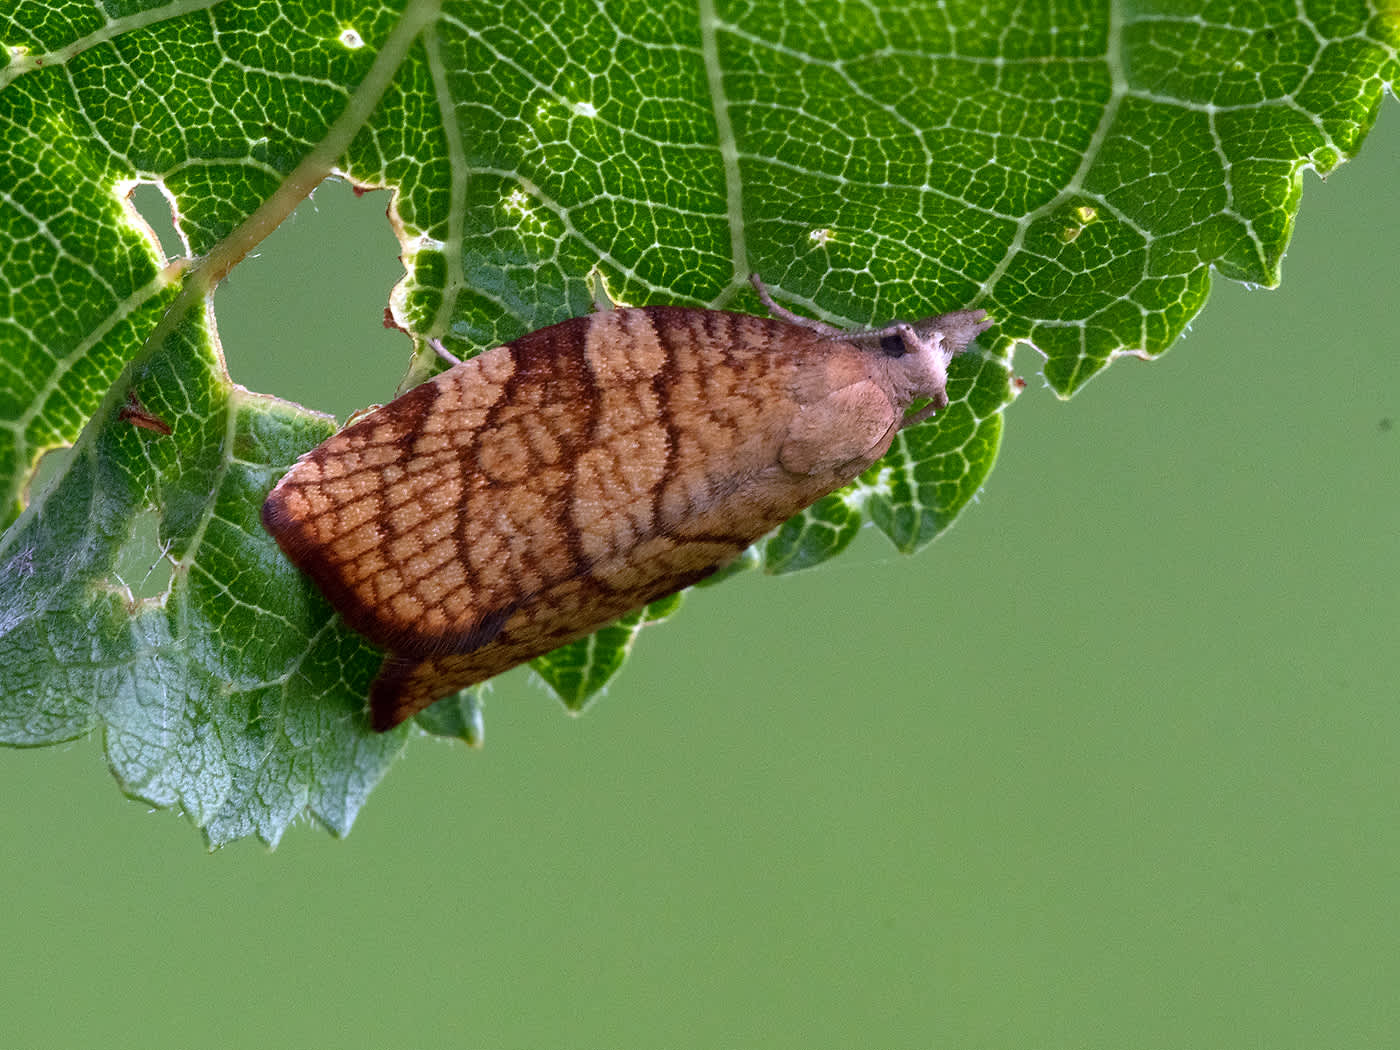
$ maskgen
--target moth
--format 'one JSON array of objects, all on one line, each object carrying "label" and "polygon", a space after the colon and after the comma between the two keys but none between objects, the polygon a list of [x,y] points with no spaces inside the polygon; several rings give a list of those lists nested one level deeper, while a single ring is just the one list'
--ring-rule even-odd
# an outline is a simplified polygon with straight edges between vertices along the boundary
[{"label": "moth", "polygon": [[631,610],[705,579],[801,509],[848,483],[886,453],[896,433],[946,407],[947,367],[989,324],[982,310],[963,310],[877,329],[847,331],[794,314],[775,304],[756,276],[752,282],[772,317],[672,306],[608,309],[540,329],[456,365],[345,428],[301,457],[265,499],[262,523],[294,565],[310,577],[347,624],[387,652],[369,695],[371,725],[386,731],[441,698],[594,631]]}]

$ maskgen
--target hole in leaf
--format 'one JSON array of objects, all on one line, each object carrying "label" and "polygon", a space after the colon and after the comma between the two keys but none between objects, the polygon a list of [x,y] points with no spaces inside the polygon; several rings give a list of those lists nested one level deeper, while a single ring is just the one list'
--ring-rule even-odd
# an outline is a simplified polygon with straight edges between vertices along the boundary
[{"label": "hole in leaf", "polygon": [[382,327],[391,288],[403,277],[399,243],[384,212],[390,197],[384,192],[355,193],[347,182],[332,180],[326,182],[221,283],[215,297],[221,346],[232,378],[249,389],[270,393],[346,419],[352,411],[391,399],[409,364],[412,346],[408,336]]},{"label": "hole in leaf", "polygon": [[1044,373],[1046,358],[1036,347],[1019,341],[1012,349],[1010,361],[1010,370],[1012,378],[1013,394],[1019,397],[1029,393],[1051,389]]},{"label": "hole in leaf", "polygon": [[134,517],[131,533],[119,549],[116,562],[112,572],[113,582],[126,588],[135,601],[159,598],[168,592],[173,575],[173,568],[159,540],[160,516],[153,508],[145,508]]},{"label": "hole in leaf", "polygon": [[[110,576],[110,585],[128,592],[134,601],[157,598],[168,592],[175,571],[159,541],[160,514],[150,507],[140,510],[134,517],[131,532],[118,550],[116,560]],[[42,495],[47,488],[59,480],[72,459],[73,449],[70,445],[49,449],[41,456],[29,486],[27,503]]]},{"label": "hole in leaf", "polygon": [[72,457],[73,450],[71,446],[64,445],[46,450],[40,457],[28,485],[24,501],[27,506],[63,473]]},{"label": "hole in leaf", "polygon": [[127,200],[132,211],[143,222],[159,245],[166,259],[178,258],[187,254],[185,246],[179,235],[173,213],[173,203],[158,186],[150,183],[143,183],[135,186],[128,195]]}]

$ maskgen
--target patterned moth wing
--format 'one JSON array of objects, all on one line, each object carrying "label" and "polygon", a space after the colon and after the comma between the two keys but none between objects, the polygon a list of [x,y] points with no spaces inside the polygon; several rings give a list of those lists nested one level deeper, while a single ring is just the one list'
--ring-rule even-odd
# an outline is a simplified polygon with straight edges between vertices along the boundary
[{"label": "patterned moth wing", "polygon": [[984,327],[980,313],[965,312],[872,333],[845,333],[815,325],[700,309],[647,307],[599,312],[533,332],[454,367],[356,422],[302,457],[263,504],[263,522],[292,562],[312,578],[347,624],[389,652],[369,692],[372,725],[387,730],[440,698],[598,629],[625,613],[696,582],[729,562],[760,536],[851,479],[885,453],[912,400],[926,396],[941,406],[947,361]]}]

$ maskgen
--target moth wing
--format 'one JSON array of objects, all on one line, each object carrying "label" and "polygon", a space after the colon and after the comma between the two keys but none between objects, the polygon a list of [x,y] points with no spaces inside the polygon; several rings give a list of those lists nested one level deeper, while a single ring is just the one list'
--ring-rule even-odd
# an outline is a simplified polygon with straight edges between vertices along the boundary
[{"label": "moth wing", "polygon": [[[837,358],[845,351],[799,330],[796,334],[763,318],[670,308],[614,311],[590,317],[578,358],[586,368],[589,418],[573,417],[573,433],[586,437],[570,449],[567,480],[556,489],[558,500],[540,516],[554,514],[575,555],[569,572],[555,574],[519,601],[494,638],[470,653],[405,649],[388,656],[370,692],[374,724],[387,729],[443,697],[595,631],[631,610],[697,582],[728,563],[766,532],[846,479],[832,476],[816,415],[841,434],[844,421],[815,406],[837,386],[850,385],[863,373]],[[814,411],[798,441],[810,447],[810,463],[783,465],[781,449],[805,403]],[[819,374],[812,383],[803,378],[815,361]]]},{"label": "moth wing", "polygon": [[[443,696],[603,627],[618,616],[707,576],[797,511],[846,481],[861,465],[783,464],[782,447],[803,407],[864,373],[855,349],[789,325],[741,315],[663,307],[613,310],[542,329],[453,368],[356,423],[304,456],[266,500],[263,522],[292,561],[313,578],[348,624],[391,652],[372,690],[376,726],[388,727]],[[822,438],[815,432],[802,438],[815,454]]]},{"label": "moth wing", "polygon": [[584,402],[580,361],[567,353],[568,329],[587,319],[576,319],[480,355],[419,386],[343,430],[303,456],[268,496],[262,512],[264,526],[294,564],[312,578],[348,625],[389,650],[423,654],[468,651],[491,641],[511,611],[557,576],[575,572],[574,560],[549,509],[567,482],[571,441],[549,440],[544,423],[565,435],[577,421],[560,418],[559,408]]},{"label": "moth wing", "polygon": [[[369,692],[372,726],[378,731],[389,730],[440,699],[589,634],[651,599],[596,590],[582,608],[567,610],[544,602],[530,615],[519,614],[495,638],[475,651],[421,656],[390,652],[385,658]],[[720,561],[666,581],[657,597],[683,589],[713,574],[740,553],[742,547]]]}]

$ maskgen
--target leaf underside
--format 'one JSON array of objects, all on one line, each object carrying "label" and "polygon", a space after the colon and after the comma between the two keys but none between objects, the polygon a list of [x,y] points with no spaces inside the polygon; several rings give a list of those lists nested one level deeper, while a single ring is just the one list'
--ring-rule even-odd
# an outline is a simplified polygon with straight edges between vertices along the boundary
[{"label": "leaf underside", "polygon": [[[205,2],[92,4],[67,1],[0,12],[8,64],[0,73],[0,223],[6,234],[0,336],[0,464],[7,529],[0,544],[0,742],[40,746],[103,729],[113,772],[128,795],[185,811],[213,845],[252,834],[273,845],[302,813],[343,835],[406,738],[369,732],[361,704],[381,654],[341,625],[258,525],[260,500],[295,458],[335,429],[329,417],[234,386],[222,367],[198,260],[260,233],[244,223],[306,162],[366,186],[391,188],[407,274],[389,304],[396,324],[469,354],[589,309],[594,267],[620,302],[706,305],[762,313],[744,281],[755,270],[793,306],[840,324],[871,324],[975,304],[997,320],[982,349],[953,363],[948,410],[909,432],[854,485],[817,503],[758,545],[744,562],[777,573],[813,566],[839,553],[869,521],[905,552],[929,543],[975,495],[992,464],[1014,387],[1009,350],[1020,341],[1039,349],[1051,387],[1068,396],[1120,353],[1161,354],[1205,302],[1212,268],[1236,280],[1275,285],[1308,167],[1325,173],[1356,152],[1396,76],[1400,18],[1393,5],[1339,2],[1161,3],[1070,11],[1028,4],[541,4]],[[672,598],[534,664],[570,709],[581,709],[622,665],[641,627],[675,611]],[[126,201],[138,183],[159,184],[174,202],[191,269],[170,270]],[[422,728],[477,744],[483,735],[479,697],[469,692],[420,716]],[[32,483],[42,453],[75,446],[41,485]]]}]

